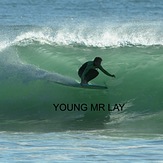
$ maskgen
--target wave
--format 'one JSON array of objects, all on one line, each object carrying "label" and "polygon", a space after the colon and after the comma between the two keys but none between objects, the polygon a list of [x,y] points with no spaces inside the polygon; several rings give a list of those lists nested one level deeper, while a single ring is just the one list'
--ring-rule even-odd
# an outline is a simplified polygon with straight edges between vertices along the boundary
[{"label": "wave", "polygon": [[51,28],[53,27],[30,27],[30,29],[20,33],[13,39],[12,43],[17,44],[29,44],[30,42],[37,41],[43,44],[58,45],[71,45],[75,46],[76,45],[90,47],[96,47],[105,48],[110,47],[135,46],[148,46],[163,45],[162,36],[162,22],[148,23],[150,22],[142,23],[137,23],[131,22],[133,23],[113,24],[104,24],[106,23],[100,24],[87,24],[89,23],[78,24],[66,25],[59,27]]},{"label": "wave", "polygon": [[[0,55],[0,88],[1,90],[0,107],[1,130],[51,131],[55,130],[82,129],[94,129],[115,128],[118,130],[126,129],[127,130],[136,130],[138,126],[140,131],[144,131],[149,123],[152,127],[147,131],[163,133],[156,126],[162,127],[161,122],[160,115],[162,115],[162,82],[163,78],[162,71],[162,43],[158,33],[160,29],[159,26],[155,28],[147,29],[136,26],[125,25],[127,26],[112,28],[103,28],[97,27],[93,30],[87,27],[78,27],[73,30],[69,28],[56,29],[48,28],[37,30],[32,30],[20,33],[11,41],[2,41]],[[95,56],[99,56],[103,58],[103,67],[116,75],[116,79],[109,78],[100,73],[100,76],[91,82],[102,85],[104,83],[109,87],[108,91],[78,89],[59,85],[48,80],[56,81],[63,80],[68,78],[79,81],[77,71],[81,64],[88,60],[92,60]],[[105,104],[107,107],[109,103],[112,109],[117,104],[125,104],[124,110],[121,112],[114,111],[110,112],[107,111],[95,112],[89,110],[85,111],[55,111],[54,104],[77,104],[87,104],[88,107],[92,104]]]}]

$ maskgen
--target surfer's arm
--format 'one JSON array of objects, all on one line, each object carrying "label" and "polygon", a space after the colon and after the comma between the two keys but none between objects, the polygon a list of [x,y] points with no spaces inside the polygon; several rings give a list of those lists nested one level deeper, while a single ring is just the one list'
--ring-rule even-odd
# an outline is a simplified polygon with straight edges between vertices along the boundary
[{"label": "surfer's arm", "polygon": [[102,72],[108,76],[115,77],[115,75],[113,75],[108,72],[101,66],[99,68]]}]

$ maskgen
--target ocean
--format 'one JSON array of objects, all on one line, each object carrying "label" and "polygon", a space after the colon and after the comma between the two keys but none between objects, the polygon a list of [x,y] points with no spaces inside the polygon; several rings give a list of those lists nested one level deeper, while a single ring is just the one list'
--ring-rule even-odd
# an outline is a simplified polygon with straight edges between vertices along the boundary
[{"label": "ocean", "polygon": [[[0,162],[44,162],[67,162],[71,163],[82,162],[107,162],[111,163],[150,162],[163,162],[163,87],[163,1],[161,0],[92,0],[26,0],[0,0],[0,7],[0,109]],[[77,71],[83,63],[93,60],[96,57],[102,57],[102,65],[110,74],[115,74],[116,78],[109,77],[99,71],[98,77],[91,81],[92,84],[105,85],[109,88],[105,90],[87,89],[76,88],[59,84],[58,83],[70,82],[73,80],[80,82]]]}]

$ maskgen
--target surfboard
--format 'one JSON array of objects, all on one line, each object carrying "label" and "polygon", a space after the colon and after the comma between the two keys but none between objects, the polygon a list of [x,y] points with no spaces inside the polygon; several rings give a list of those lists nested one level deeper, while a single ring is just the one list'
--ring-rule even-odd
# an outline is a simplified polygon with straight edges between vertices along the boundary
[{"label": "surfboard", "polygon": [[51,81],[49,79],[49,81],[57,84],[66,86],[71,87],[79,88],[88,89],[108,89],[108,87],[106,86],[101,85],[87,84],[81,85],[81,84],[77,82],[73,83],[67,83],[65,82],[61,83],[63,82]]},{"label": "surfboard", "polygon": [[[79,83],[75,85],[72,85],[72,87],[82,88],[89,89],[109,89],[105,86],[100,85],[96,85],[90,84],[82,85]],[[71,85],[70,84],[70,86],[71,86]]]},{"label": "surfboard", "polygon": [[106,86],[101,85],[87,84],[82,85],[77,81],[71,78],[64,76],[56,74],[52,74],[54,75],[47,79],[49,82],[51,82],[62,85],[72,87],[78,88],[89,89],[108,89],[108,87]]}]

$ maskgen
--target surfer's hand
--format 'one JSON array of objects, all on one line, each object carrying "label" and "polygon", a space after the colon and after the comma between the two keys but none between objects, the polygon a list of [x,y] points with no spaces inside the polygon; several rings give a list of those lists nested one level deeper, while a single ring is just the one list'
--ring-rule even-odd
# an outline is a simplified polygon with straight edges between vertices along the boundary
[{"label": "surfer's hand", "polygon": [[114,75],[112,75],[110,76],[115,78],[117,76]]}]

